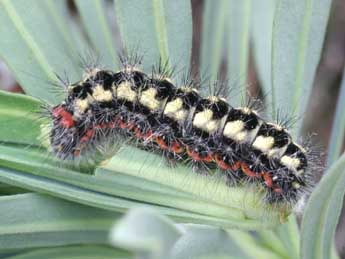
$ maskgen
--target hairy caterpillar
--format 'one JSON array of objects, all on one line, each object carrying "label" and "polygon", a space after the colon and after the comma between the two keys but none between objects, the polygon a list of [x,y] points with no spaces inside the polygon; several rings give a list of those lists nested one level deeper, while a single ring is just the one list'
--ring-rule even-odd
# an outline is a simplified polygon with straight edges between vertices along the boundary
[{"label": "hairy caterpillar", "polygon": [[294,204],[302,197],[311,186],[308,151],[294,141],[288,131],[282,126],[266,121],[251,107],[231,107],[224,98],[217,96],[201,97],[192,79],[185,80],[184,84],[178,87],[171,81],[169,71],[161,65],[148,75],[137,67],[138,60],[131,62],[128,58],[122,59],[123,68],[119,72],[97,69],[90,69],[83,79],[68,86],[66,99],[62,103],[49,109],[51,120],[50,142],[53,153],[61,159],[72,159],[94,152],[95,146],[114,138],[121,137],[138,143],[141,148],[162,153],[169,161],[185,163],[191,163],[194,167],[208,171],[215,169],[221,170],[229,178],[229,182],[235,183],[251,181],[261,184],[267,191],[267,202],[276,204],[287,202]]}]

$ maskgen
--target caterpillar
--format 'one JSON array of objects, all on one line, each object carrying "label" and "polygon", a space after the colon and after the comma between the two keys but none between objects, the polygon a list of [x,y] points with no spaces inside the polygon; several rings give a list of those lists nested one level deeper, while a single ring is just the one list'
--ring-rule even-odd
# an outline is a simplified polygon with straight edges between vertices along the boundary
[{"label": "caterpillar", "polygon": [[184,80],[183,85],[177,87],[172,81],[168,70],[161,66],[147,74],[140,69],[137,62],[124,57],[122,69],[116,72],[95,68],[88,71],[83,79],[68,86],[65,101],[49,109],[51,128],[49,136],[52,151],[59,159],[74,159],[94,151],[95,146],[120,136],[125,139],[138,143],[141,148],[163,154],[168,161],[192,164],[195,169],[220,170],[229,180],[230,184],[251,181],[259,184],[267,190],[266,201],[271,204],[289,203],[294,205],[304,196],[312,185],[310,174],[310,151],[295,142],[285,127],[265,120],[251,107],[233,107],[221,96],[201,96],[193,79]]}]

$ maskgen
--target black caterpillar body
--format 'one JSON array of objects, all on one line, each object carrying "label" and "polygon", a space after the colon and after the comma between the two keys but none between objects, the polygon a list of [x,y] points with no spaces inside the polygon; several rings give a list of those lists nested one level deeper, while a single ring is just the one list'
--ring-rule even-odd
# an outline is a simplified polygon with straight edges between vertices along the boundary
[{"label": "black caterpillar body", "polygon": [[290,135],[286,129],[274,123],[270,123],[261,118],[256,111],[247,107],[231,107],[224,98],[216,96],[202,97],[190,82],[179,87],[175,86],[166,74],[147,74],[126,62],[122,70],[115,72],[105,70],[93,69],[80,81],[70,85],[64,102],[50,109],[50,115],[52,119],[52,128],[50,134],[50,140],[53,153],[61,159],[73,159],[93,150],[96,145],[120,135],[137,141],[142,148],[162,152],[169,160],[191,163],[195,166],[204,166],[208,170],[219,169],[233,182],[248,180],[261,184],[267,191],[267,202],[272,203],[289,202],[293,204],[297,202],[310,186],[308,167],[308,152],[291,139]]}]

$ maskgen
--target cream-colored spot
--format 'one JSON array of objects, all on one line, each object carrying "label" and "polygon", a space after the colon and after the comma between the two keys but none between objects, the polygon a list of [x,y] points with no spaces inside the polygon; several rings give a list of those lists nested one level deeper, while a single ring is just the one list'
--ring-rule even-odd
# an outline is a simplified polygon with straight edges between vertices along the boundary
[{"label": "cream-colored spot", "polygon": [[209,133],[212,133],[218,129],[220,120],[212,120],[213,114],[212,110],[206,109],[205,110],[196,114],[193,121],[193,126],[194,126],[205,131]]},{"label": "cream-colored spot", "polygon": [[210,96],[209,95],[208,100],[215,103],[219,101],[220,99],[216,96]]},{"label": "cream-colored spot", "polygon": [[149,88],[146,90],[141,92],[140,101],[141,104],[147,107],[151,110],[154,111],[159,109],[161,105],[161,101],[160,101],[156,99],[157,91],[155,88]]},{"label": "cream-colored spot", "polygon": [[253,145],[253,147],[263,152],[264,153],[268,153],[272,148],[274,144],[274,138],[270,136],[269,137],[259,136],[254,140]]},{"label": "cream-colored spot", "polygon": [[136,97],[137,97],[137,93],[131,89],[131,85],[130,82],[126,81],[123,82],[119,84],[117,88],[117,98],[120,99],[124,99],[131,102],[135,101]]},{"label": "cream-colored spot", "polygon": [[244,130],[245,123],[244,122],[240,120],[236,120],[236,121],[227,122],[224,128],[223,135],[229,138],[234,139],[235,139],[237,134]]},{"label": "cream-colored spot", "polygon": [[302,186],[297,182],[294,182],[293,181],[292,186],[294,189],[298,189]]},{"label": "cream-colored spot", "polygon": [[270,157],[275,157],[277,158],[282,156],[286,150],[286,147],[288,146],[285,146],[281,148],[273,148],[267,152],[267,156]]},{"label": "cream-colored spot", "polygon": [[181,98],[176,98],[176,99],[167,103],[164,109],[164,114],[167,115],[175,113],[181,109],[182,109],[183,105],[183,102]]},{"label": "cream-colored spot", "polygon": [[111,91],[107,90],[104,90],[103,86],[98,84],[94,89],[92,94],[93,98],[97,101],[111,101],[112,99],[112,95]]},{"label": "cream-colored spot", "polygon": [[297,170],[297,169],[300,165],[300,160],[298,158],[294,158],[286,155],[284,156],[280,159],[280,162],[285,166],[291,170]]},{"label": "cream-colored spot", "polygon": [[247,142],[248,138],[248,131],[244,131],[240,132],[237,134],[236,135],[234,138],[234,140],[238,142],[238,143],[242,143]]},{"label": "cream-colored spot", "polygon": [[77,112],[81,114],[85,112],[85,111],[89,106],[89,102],[88,98],[84,98],[86,99],[78,99],[75,101],[76,109],[77,107]]},{"label": "cream-colored spot", "polygon": [[241,109],[243,113],[248,114],[252,113],[251,112],[251,110],[247,107],[245,107]]},{"label": "cream-colored spot", "polygon": [[188,111],[184,109],[182,109],[178,111],[172,116],[176,119],[176,121],[182,122],[185,121],[188,115]]},{"label": "cream-colored spot", "polygon": [[183,109],[183,102],[181,98],[177,98],[177,99],[167,103],[164,109],[164,115],[165,115],[170,118],[174,119],[177,121],[183,121],[187,118],[188,114],[188,111],[185,109]]}]

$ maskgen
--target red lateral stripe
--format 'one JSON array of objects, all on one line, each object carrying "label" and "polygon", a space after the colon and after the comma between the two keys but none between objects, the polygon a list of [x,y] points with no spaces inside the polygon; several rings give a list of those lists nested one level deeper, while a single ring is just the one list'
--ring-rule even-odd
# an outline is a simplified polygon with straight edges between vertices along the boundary
[{"label": "red lateral stripe", "polygon": [[172,145],[170,149],[173,152],[177,154],[179,154],[183,152],[184,152],[185,149],[184,148],[180,143],[177,142],[179,141],[173,141]]},{"label": "red lateral stripe", "polygon": [[74,126],[75,124],[73,117],[71,113],[65,110],[65,108],[61,106],[56,106],[58,107],[53,108],[52,112],[52,116],[55,118],[60,118],[60,123],[62,127],[66,128],[70,128]]},{"label": "red lateral stripe", "polygon": [[188,155],[188,156],[192,158],[195,161],[202,161],[208,163],[210,163],[214,161],[212,153],[208,153],[207,156],[204,157],[200,156],[200,154],[194,151],[191,151],[189,147],[188,146],[186,150]]},{"label": "red lateral stripe", "polygon": [[219,167],[223,170],[228,170],[235,171],[239,169],[240,169],[241,165],[241,162],[238,161],[236,162],[232,165],[229,164],[224,161],[223,160],[220,154],[216,154],[214,158],[214,159]]},{"label": "red lateral stripe", "polygon": [[89,129],[89,131],[88,129],[82,138],[81,138],[80,142],[83,143],[89,141],[93,136],[95,132],[94,129]]},{"label": "red lateral stripe", "polygon": [[265,172],[262,173],[262,174],[266,185],[270,188],[272,188],[273,184],[272,178],[271,177],[269,173]]},{"label": "red lateral stripe", "polygon": [[260,175],[262,174],[256,173],[251,170],[250,169],[247,163],[243,162],[241,162],[241,168],[243,173],[250,177],[255,177],[257,178],[262,176]]},{"label": "red lateral stripe", "polygon": [[162,150],[168,150],[169,148],[165,141],[164,142],[163,138],[158,136],[158,137],[155,138],[155,141],[159,146]]}]

